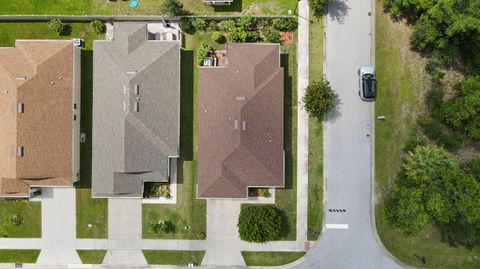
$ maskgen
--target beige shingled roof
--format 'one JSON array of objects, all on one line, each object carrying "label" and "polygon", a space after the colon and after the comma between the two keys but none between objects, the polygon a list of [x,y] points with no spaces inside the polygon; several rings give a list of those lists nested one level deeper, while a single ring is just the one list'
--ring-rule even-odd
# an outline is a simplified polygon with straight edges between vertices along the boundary
[{"label": "beige shingled roof", "polygon": [[[27,196],[30,185],[41,186],[48,185],[63,186],[72,184],[72,148],[73,48],[72,41],[28,40],[18,40],[14,47],[0,48],[0,196]],[[18,112],[22,105],[23,113]]]}]

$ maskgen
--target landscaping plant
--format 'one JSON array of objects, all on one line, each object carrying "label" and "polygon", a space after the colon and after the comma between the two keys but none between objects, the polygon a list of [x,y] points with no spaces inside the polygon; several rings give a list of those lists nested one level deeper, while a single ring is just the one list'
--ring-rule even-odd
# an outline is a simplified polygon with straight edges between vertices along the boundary
[{"label": "landscaping plant", "polygon": [[104,33],[105,29],[105,28],[104,24],[100,21],[99,20],[95,20],[90,22],[90,27],[93,32],[97,34],[99,34]]},{"label": "landscaping plant", "polygon": [[207,44],[202,42],[199,47],[197,51],[197,61],[198,65],[203,65],[203,59],[204,59],[209,56],[212,53],[213,49],[210,45]]},{"label": "landscaping plant", "polygon": [[314,117],[321,121],[326,117],[327,113],[335,107],[337,96],[331,88],[330,84],[327,80],[323,80],[318,82],[314,82],[307,87],[305,95],[303,101],[305,104],[305,108],[311,117]]},{"label": "landscaping plant", "polygon": [[240,237],[244,241],[256,243],[263,243],[278,239],[281,231],[282,223],[282,219],[277,209],[271,206],[263,206],[254,205],[250,206],[242,207],[237,225]]},{"label": "landscaping plant", "polygon": [[47,23],[49,31],[51,32],[55,32],[60,35],[61,35],[65,27],[65,26],[61,20],[56,18],[54,19],[52,19]]}]

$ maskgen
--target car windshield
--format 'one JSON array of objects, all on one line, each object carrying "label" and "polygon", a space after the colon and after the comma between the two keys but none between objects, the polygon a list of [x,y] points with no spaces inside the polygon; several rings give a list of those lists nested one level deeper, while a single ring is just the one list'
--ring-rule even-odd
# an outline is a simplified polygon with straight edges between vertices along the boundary
[{"label": "car windshield", "polygon": [[376,79],[375,79],[374,75],[370,74],[367,74],[363,75],[363,89],[365,98],[374,98],[375,94]]}]

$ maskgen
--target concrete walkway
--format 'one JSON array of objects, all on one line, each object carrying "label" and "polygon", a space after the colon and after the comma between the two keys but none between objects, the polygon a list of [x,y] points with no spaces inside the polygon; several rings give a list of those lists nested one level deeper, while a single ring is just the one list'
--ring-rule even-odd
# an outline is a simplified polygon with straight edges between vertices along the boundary
[{"label": "concrete walkway", "polygon": [[309,84],[309,8],[307,0],[302,0],[298,2],[298,13],[299,17],[298,22],[297,68],[297,98],[298,102],[297,117],[297,204],[296,211],[297,215],[296,228],[296,240],[304,243],[307,239],[307,225],[308,193],[308,156],[309,152],[308,147],[308,123],[309,117],[304,107],[303,99],[306,89]]},{"label": "concrete walkway", "polygon": [[142,206],[141,199],[119,198],[117,199],[111,197],[108,201],[108,250],[103,262],[104,264],[115,265],[125,265],[129,264],[133,265],[146,265],[147,263],[143,254],[142,250]]},{"label": "concrete walkway", "polygon": [[43,188],[41,196],[36,198],[37,201],[41,201],[42,215],[42,249],[38,258],[37,262],[44,264],[71,264],[82,263],[75,249],[76,231],[76,193],[75,188]]}]

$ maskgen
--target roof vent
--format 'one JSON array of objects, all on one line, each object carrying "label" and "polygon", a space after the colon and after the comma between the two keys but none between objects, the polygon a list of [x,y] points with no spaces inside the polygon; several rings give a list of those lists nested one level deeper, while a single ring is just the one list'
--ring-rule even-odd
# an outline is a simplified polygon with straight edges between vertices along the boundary
[{"label": "roof vent", "polygon": [[234,128],[236,131],[239,127],[239,125],[238,120],[234,120]]},{"label": "roof vent", "polygon": [[242,121],[242,131],[246,131],[246,126],[247,128],[246,124],[246,121]]},{"label": "roof vent", "polygon": [[135,69],[130,69],[126,71],[126,74],[133,75],[131,74],[136,74],[137,72],[137,70]]},{"label": "roof vent", "polygon": [[246,97],[244,96],[236,96],[236,101],[245,101],[246,99]]},{"label": "roof vent", "polygon": [[24,148],[23,146],[19,146],[17,149],[17,156],[19,157],[23,157],[24,155]]},{"label": "roof vent", "polygon": [[139,95],[139,85],[137,84],[135,85],[134,86],[134,93],[135,95]]},{"label": "roof vent", "polygon": [[18,103],[18,113],[24,113],[24,103]]},{"label": "roof vent", "polygon": [[135,112],[139,112],[139,102],[134,102],[134,110]]},{"label": "roof vent", "polygon": [[17,75],[16,78],[16,80],[26,80],[26,76],[21,75]]}]

